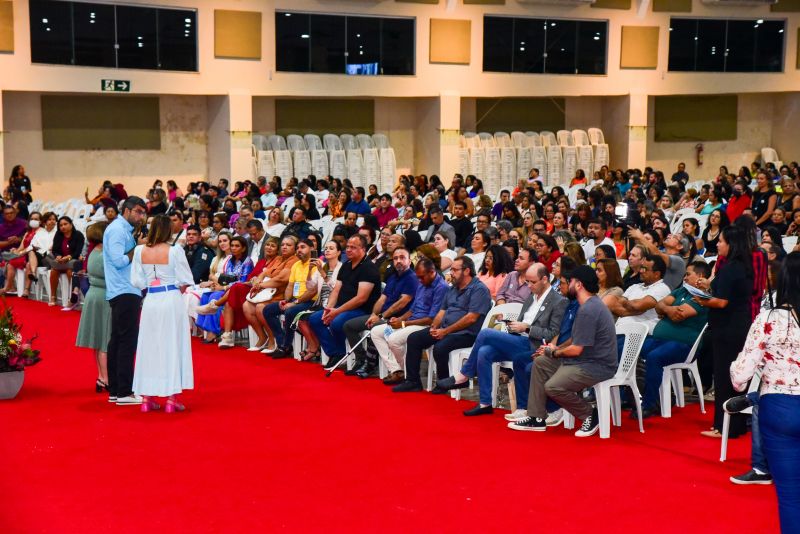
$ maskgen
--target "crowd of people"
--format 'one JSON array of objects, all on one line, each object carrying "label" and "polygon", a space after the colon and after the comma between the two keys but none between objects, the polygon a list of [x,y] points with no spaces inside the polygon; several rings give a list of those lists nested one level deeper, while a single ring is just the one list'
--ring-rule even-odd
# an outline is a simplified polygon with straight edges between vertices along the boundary
[{"label": "crowd of people", "polygon": [[[445,394],[478,379],[480,400],[464,416],[492,414],[492,364],[512,361],[504,373],[513,378],[518,408],[505,416],[512,431],[542,431],[562,424],[566,412],[582,422],[575,436],[588,437],[599,430],[598,412],[587,389],[615,375],[626,338],[616,333],[626,323],[646,324],[648,333],[640,354],[641,418],[653,417],[661,412],[659,389],[664,366],[684,362],[701,334],[708,332],[698,354],[703,386],[696,395],[714,394],[714,424],[701,435],[720,439],[725,411],[730,413],[729,438],[746,435],[749,420],[739,412],[756,403],[752,419],[753,469],[731,480],[741,484],[777,482],[783,520],[797,514],[800,376],[796,359],[800,342],[797,308],[800,288],[800,251],[785,250],[784,237],[800,236],[800,168],[796,163],[780,168],[755,163],[732,174],[724,167],[702,187],[691,187],[682,166],[668,179],[659,170],[599,170],[590,181],[580,170],[567,193],[563,187],[544,188],[537,169],[493,200],[476,177],[455,175],[447,186],[436,176],[400,176],[393,191],[380,193],[373,184],[366,189],[332,177],[280,180],[193,182],[182,191],[174,181],[156,181],[144,199],[127,195],[123,184],[104,183],[94,198],[85,197],[94,212],[84,236],[67,216],[29,211],[31,181],[16,166],[6,191],[0,237],[5,277],[4,293],[28,297],[39,267],[47,267],[51,306],[63,273],[72,279],[72,300],[63,310],[83,309],[77,344],[95,350],[98,367],[96,389],[118,405],[140,404],[144,412],[160,408],[155,397],[167,397],[167,411],[181,411],[180,391],[193,387],[190,332],[223,350],[236,347],[236,333],[248,328],[254,333],[247,349],[275,359],[295,357],[332,368],[352,353],[354,362],[345,374],[367,379],[385,367],[384,383],[395,393],[422,392],[421,363],[427,354],[438,378],[431,394]],[[762,397],[737,395],[759,373]],[[469,350],[461,369],[450,369],[450,353],[458,349]],[[500,315],[490,312],[495,305],[518,303],[519,313]],[[624,401],[633,419],[640,416],[630,393]],[[148,334],[140,336],[137,318],[139,308]],[[16,287],[16,270],[25,271],[24,287]]]}]

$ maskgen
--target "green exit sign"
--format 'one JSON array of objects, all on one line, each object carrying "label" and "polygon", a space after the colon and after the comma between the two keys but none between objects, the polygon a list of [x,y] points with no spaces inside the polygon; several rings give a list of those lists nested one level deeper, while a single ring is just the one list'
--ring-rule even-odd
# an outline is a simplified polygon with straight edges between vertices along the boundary
[{"label": "green exit sign", "polygon": [[130,92],[131,82],[128,80],[124,80],[102,79],[101,82],[101,90],[104,92]]}]

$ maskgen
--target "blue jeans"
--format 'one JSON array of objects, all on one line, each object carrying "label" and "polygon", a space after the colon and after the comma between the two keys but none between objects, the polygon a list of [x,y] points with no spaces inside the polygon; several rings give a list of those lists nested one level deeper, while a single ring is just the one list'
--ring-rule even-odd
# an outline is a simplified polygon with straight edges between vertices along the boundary
[{"label": "blue jeans", "polygon": [[640,358],[645,361],[645,385],[642,404],[642,409],[655,409],[659,401],[659,389],[661,384],[664,367],[685,361],[691,349],[691,345],[675,341],[665,340],[647,336],[640,354]]},{"label": "blue jeans", "polygon": [[529,359],[532,352],[528,336],[522,335],[515,335],[498,331],[493,329],[483,329],[479,333],[468,358],[462,367],[461,373],[468,377],[475,377],[477,372],[479,387],[479,402],[483,405],[492,405],[492,363],[510,360],[509,355],[527,350]]},{"label": "blue jeans", "polygon": [[772,394],[764,394],[759,401],[760,408],[759,421],[763,445],[775,484],[778,500],[781,531],[785,533],[797,532],[800,521],[800,395]]},{"label": "blue jeans", "polygon": [[770,474],[768,463],[763,451],[763,443],[759,426],[759,407],[760,395],[758,390],[747,394],[747,396],[753,404],[751,424],[751,466],[760,472],[766,474]]},{"label": "blue jeans", "polygon": [[[288,338],[289,328],[298,313],[306,310],[312,306],[313,302],[303,302],[290,307],[285,311],[281,311],[279,303],[275,302],[266,306],[263,310],[262,314],[270,329],[273,333],[278,347],[288,347],[292,345],[292,340]],[[283,313],[285,320],[285,326],[281,324],[280,317]]]},{"label": "blue jeans", "polygon": [[[516,396],[516,403],[518,408],[526,407],[528,402],[533,364],[532,353],[534,352],[532,349],[526,352],[525,351],[513,354],[512,359],[514,363],[514,381]],[[555,401],[548,397],[546,403],[545,407],[548,413],[552,413],[561,407]]]},{"label": "blue jeans", "polygon": [[346,353],[346,337],[343,330],[343,324],[352,318],[365,315],[363,311],[358,309],[341,312],[329,325],[325,325],[322,321],[323,310],[321,310],[312,314],[309,319],[309,324],[319,341],[322,348],[328,357],[343,357]]}]

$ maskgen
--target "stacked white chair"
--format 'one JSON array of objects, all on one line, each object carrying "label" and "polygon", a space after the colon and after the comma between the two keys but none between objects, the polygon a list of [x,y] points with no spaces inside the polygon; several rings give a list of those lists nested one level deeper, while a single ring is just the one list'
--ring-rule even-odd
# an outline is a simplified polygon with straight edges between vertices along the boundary
[{"label": "stacked white chair", "polygon": [[324,149],[322,141],[318,135],[312,134],[306,134],[304,137],[305,144],[309,150],[322,150]]},{"label": "stacked white chair", "polygon": [[572,137],[576,146],[584,146],[591,145],[588,134],[585,130],[575,129],[572,132]]},{"label": "stacked white chair", "polygon": [[385,134],[377,133],[372,135],[372,140],[375,148],[379,149],[386,149],[390,148],[388,137]]},{"label": "stacked white chair", "polygon": [[664,418],[671,418],[671,401],[672,391],[675,390],[677,405],[684,408],[685,404],[683,386],[683,377],[682,372],[685,370],[690,372],[692,378],[695,383],[699,399],[701,413],[705,413],[703,387],[696,359],[697,352],[701,344],[708,325],[705,325],[699,335],[696,339],[685,361],[681,363],[665,366],[663,370],[660,391],[661,415]]},{"label": "stacked white chair", "polygon": [[288,148],[293,152],[298,151],[302,151],[307,149],[306,144],[304,140],[301,136],[295,134],[291,134],[287,136],[286,140]]},{"label": "stacked white chair", "polygon": [[270,135],[269,138],[269,144],[270,150],[277,151],[284,150],[288,150],[288,146],[283,136],[277,135]]},{"label": "stacked white chair", "polygon": [[556,146],[559,144],[556,136],[553,132],[547,131],[541,131],[540,135],[542,146],[548,147],[552,146]]},{"label": "stacked white chair", "polygon": [[497,146],[494,137],[491,133],[483,132],[478,133],[478,137],[480,141],[480,146],[483,148],[489,148]]},{"label": "stacked white chair", "polygon": [[341,140],[338,135],[332,134],[325,134],[323,137],[323,146],[326,151],[343,150],[343,145]]},{"label": "stacked white chair", "polygon": [[356,138],[358,145],[362,150],[372,149],[376,148],[373,142],[372,136],[365,134],[357,134]]},{"label": "stacked white chair", "polygon": [[560,130],[556,133],[558,144],[563,147],[572,146],[576,146],[571,131],[567,130]]},{"label": "stacked white chair", "polygon": [[[495,305],[489,312],[483,322],[482,329],[488,328],[491,320],[497,315],[502,314],[504,319],[512,320],[516,320],[522,308],[522,303],[506,303],[508,304]],[[449,367],[451,376],[461,369],[461,367],[468,358],[472,349],[471,347],[453,350],[449,353]],[[451,392],[451,396],[457,400],[460,400],[460,389],[456,389]],[[493,407],[497,405],[497,398],[495,394],[493,397]],[[513,363],[503,362],[503,366],[508,367],[512,367]],[[499,371],[500,363],[495,363],[493,366],[493,377],[495,365]]]},{"label": "stacked white chair", "polygon": [[518,131],[513,131],[510,135],[512,141],[512,145],[517,148],[525,148],[529,146],[528,138],[524,132]]},{"label": "stacked white chair", "polygon": [[590,142],[593,145],[605,144],[604,136],[602,130],[598,128],[589,128],[587,131]]}]

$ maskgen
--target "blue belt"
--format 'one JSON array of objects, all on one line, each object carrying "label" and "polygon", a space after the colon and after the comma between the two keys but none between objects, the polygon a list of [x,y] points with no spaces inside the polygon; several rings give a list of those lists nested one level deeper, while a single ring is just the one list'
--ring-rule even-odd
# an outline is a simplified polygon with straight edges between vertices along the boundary
[{"label": "blue belt", "polygon": [[152,286],[148,287],[148,293],[155,293],[164,292],[172,290],[179,290],[179,287],[175,285],[168,285],[164,286]]}]

